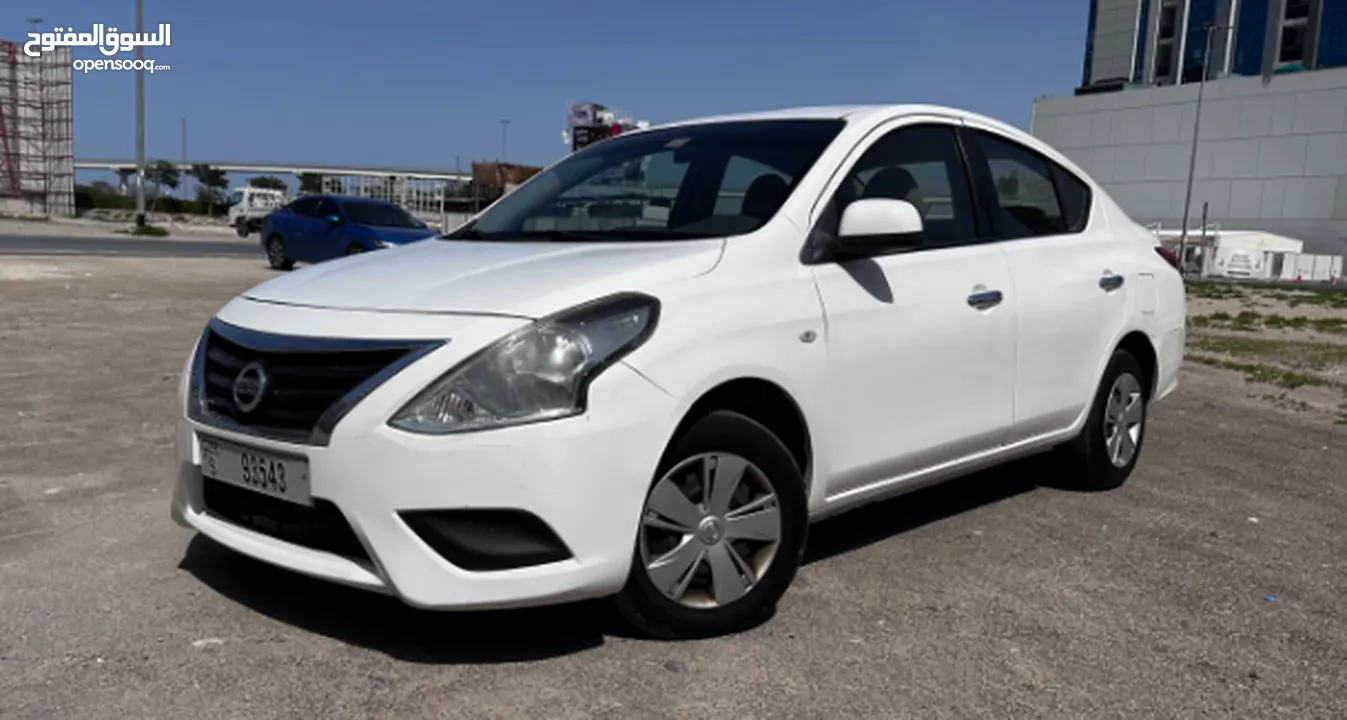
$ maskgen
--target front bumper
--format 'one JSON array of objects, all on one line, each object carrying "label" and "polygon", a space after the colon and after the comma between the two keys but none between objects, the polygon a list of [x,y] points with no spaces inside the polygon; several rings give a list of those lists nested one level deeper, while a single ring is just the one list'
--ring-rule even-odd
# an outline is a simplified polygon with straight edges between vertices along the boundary
[{"label": "front bumper", "polygon": [[[568,419],[475,433],[433,437],[412,434],[389,427],[385,421],[413,395],[480,344],[453,342],[410,365],[370,394],[337,424],[326,446],[304,445],[236,433],[192,420],[181,408],[175,436],[177,473],[171,509],[174,520],[244,554],[310,576],[393,595],[412,606],[439,609],[483,609],[540,605],[609,595],[621,589],[629,569],[643,500],[673,422],[673,398],[621,362],[601,374],[590,388],[589,413]],[[328,518],[347,527],[358,552],[343,552],[300,541],[262,525],[248,525],[210,503],[212,489],[255,497],[254,493],[202,479],[200,439],[203,435],[308,460],[311,494],[329,510]],[[475,569],[453,562],[417,531],[416,511],[475,511],[507,511],[542,522],[564,547],[566,557],[503,569]],[[274,324],[284,327],[298,310],[272,309]],[[472,328],[458,336],[491,335],[500,329]],[[316,312],[310,331],[332,319],[324,312]]]}]

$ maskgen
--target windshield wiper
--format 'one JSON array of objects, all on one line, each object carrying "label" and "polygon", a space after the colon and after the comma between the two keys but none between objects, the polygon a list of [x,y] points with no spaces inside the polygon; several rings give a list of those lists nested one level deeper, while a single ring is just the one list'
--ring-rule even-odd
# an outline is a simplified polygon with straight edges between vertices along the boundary
[{"label": "windshield wiper", "polygon": [[510,234],[511,239],[544,239],[556,242],[582,242],[591,241],[606,242],[621,238],[610,234],[587,232],[568,231],[552,229],[548,230],[525,231]]},{"label": "windshield wiper", "polygon": [[471,225],[469,225],[458,229],[449,233],[444,233],[438,236],[438,239],[455,240],[484,240],[488,238]]}]

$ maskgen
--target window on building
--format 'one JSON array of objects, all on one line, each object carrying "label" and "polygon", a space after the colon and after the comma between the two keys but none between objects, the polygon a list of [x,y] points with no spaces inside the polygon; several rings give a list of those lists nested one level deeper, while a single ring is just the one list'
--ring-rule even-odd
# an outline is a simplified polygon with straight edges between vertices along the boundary
[{"label": "window on building", "polygon": [[1309,0],[1286,0],[1281,26],[1278,63],[1298,63],[1307,64],[1309,59],[1308,46],[1308,34]]},{"label": "window on building", "polygon": [[[1181,81],[1185,83],[1201,81],[1208,62],[1203,61],[1206,52],[1207,32],[1203,25],[1207,23],[1216,24],[1217,0],[1190,0],[1185,35],[1186,40]],[[1217,50],[1213,36],[1212,60],[1214,60]],[[1219,67],[1220,61],[1210,63]]]},{"label": "window on building", "polygon": [[1304,23],[1292,25],[1284,23],[1281,33],[1281,44],[1279,52],[1279,62],[1284,63],[1304,62],[1306,58],[1306,43],[1307,27]]},{"label": "window on building", "polygon": [[1155,75],[1157,79],[1163,79],[1169,77],[1173,72],[1173,48],[1172,43],[1166,43],[1157,46],[1155,70]]},{"label": "window on building", "polygon": [[1160,7],[1154,55],[1155,60],[1154,81],[1165,82],[1172,80],[1176,71],[1176,49],[1180,15],[1177,0],[1164,0]]}]

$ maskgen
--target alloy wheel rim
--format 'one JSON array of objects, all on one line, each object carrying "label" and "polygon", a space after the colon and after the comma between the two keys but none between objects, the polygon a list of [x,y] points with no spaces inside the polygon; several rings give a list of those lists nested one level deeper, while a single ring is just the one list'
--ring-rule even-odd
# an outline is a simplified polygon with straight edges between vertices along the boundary
[{"label": "alloy wheel rim", "polygon": [[1125,468],[1135,456],[1140,443],[1144,416],[1144,399],[1140,383],[1135,376],[1125,372],[1115,380],[1109,392],[1104,413],[1104,426],[1103,431],[1106,450],[1110,461],[1115,468]]},{"label": "alloy wheel rim", "polygon": [[277,239],[272,239],[268,244],[269,259],[274,263],[280,263],[282,259],[281,241]]},{"label": "alloy wheel rim", "polygon": [[685,459],[656,482],[646,501],[639,534],[639,549],[644,571],[656,590],[669,599],[687,608],[708,609],[728,606],[745,596],[763,579],[773,563],[782,537],[782,519],[778,498],[770,481],[760,469],[743,457],[729,453],[705,453]]}]

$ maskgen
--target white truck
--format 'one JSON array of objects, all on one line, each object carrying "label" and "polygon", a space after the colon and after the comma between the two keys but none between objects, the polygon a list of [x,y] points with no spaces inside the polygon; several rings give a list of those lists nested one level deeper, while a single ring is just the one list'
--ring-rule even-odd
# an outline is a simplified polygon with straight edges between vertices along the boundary
[{"label": "white truck", "polygon": [[239,237],[247,237],[249,233],[260,229],[264,218],[270,213],[286,204],[290,198],[288,191],[250,186],[244,186],[232,190],[225,203],[228,207],[227,224],[235,228]]}]

